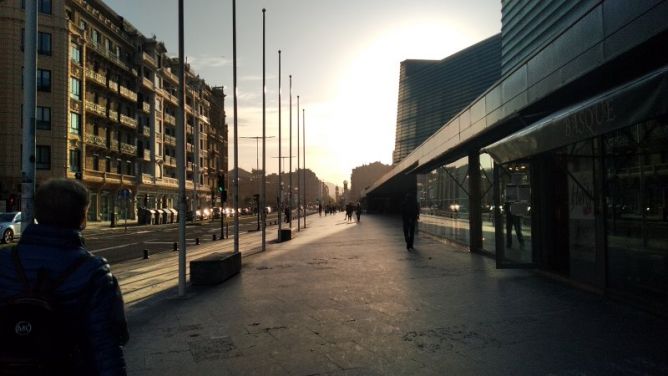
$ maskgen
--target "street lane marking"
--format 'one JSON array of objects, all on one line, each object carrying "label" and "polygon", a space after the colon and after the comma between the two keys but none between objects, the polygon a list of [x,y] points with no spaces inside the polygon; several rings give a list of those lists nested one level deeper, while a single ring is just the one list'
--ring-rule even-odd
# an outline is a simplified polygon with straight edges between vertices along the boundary
[{"label": "street lane marking", "polygon": [[99,249],[91,251],[90,252],[94,254],[99,252],[113,249],[122,248],[133,245],[140,244],[136,242],[137,243],[131,243],[115,246]]}]

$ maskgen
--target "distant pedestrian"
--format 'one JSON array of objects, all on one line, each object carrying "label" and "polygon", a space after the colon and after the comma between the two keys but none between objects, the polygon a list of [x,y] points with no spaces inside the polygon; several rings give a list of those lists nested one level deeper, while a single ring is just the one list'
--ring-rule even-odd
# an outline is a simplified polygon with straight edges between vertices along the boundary
[{"label": "distant pedestrian", "polygon": [[356,206],[355,207],[355,211],[356,217],[358,224],[360,221],[360,220],[362,209],[360,202],[357,202]]},{"label": "distant pedestrian", "polygon": [[417,223],[419,219],[420,209],[419,204],[414,193],[407,193],[401,205],[401,211],[403,230],[407,250],[413,250],[415,232]]},{"label": "distant pedestrian", "polygon": [[348,202],[346,205],[345,209],[346,219],[349,224],[352,220],[353,206],[351,202]]},{"label": "distant pedestrian", "polygon": [[290,216],[291,212],[290,211],[290,207],[288,206],[286,206],[284,210],[285,218],[285,223],[289,223],[290,221]]},{"label": "distant pedestrian", "polygon": [[320,218],[322,215],[322,205],[319,201],[318,206],[318,211]]},{"label": "distant pedestrian", "polygon": [[54,179],[46,182],[39,187],[34,200],[34,213],[38,224],[30,224],[23,232],[17,246],[0,251],[0,329],[3,337],[0,341],[0,374],[106,375],[126,375],[123,347],[129,337],[121,292],[106,260],[87,251],[81,234],[86,225],[86,216],[90,201],[88,189],[76,180]]},{"label": "distant pedestrian", "polygon": [[512,203],[508,202],[504,203],[504,208],[506,216],[506,244],[507,248],[512,248],[512,242],[513,238],[512,233],[514,227],[520,248],[524,248],[524,237],[522,231],[522,224],[521,222],[522,218],[514,213],[512,213],[513,207]]}]

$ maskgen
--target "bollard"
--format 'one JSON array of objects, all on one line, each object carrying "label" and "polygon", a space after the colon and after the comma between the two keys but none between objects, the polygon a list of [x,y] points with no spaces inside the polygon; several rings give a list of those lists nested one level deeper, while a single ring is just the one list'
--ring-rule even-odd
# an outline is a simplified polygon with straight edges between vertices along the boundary
[{"label": "bollard", "polygon": [[174,252],[178,251],[178,246],[177,242],[174,242],[173,245],[173,250]]},{"label": "bollard", "polygon": [[195,240],[195,245],[200,245],[200,240],[198,236]]},{"label": "bollard", "polygon": [[143,252],[143,259],[147,260],[148,258],[149,260],[149,251],[148,249],[144,249]]},{"label": "bollard", "polygon": [[215,234],[212,235],[212,240],[215,241],[217,240],[217,235]]}]

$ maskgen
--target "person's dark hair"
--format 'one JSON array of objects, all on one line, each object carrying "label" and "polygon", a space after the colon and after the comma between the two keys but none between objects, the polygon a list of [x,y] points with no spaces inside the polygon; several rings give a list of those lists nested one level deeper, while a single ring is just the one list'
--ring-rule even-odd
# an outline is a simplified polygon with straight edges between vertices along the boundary
[{"label": "person's dark hair", "polygon": [[90,198],[88,189],[81,183],[75,180],[59,178],[49,180],[41,185],[37,190],[34,203],[34,215],[39,224],[43,224],[65,228],[75,229],[79,229],[85,218],[86,214],[86,209],[90,203]]}]

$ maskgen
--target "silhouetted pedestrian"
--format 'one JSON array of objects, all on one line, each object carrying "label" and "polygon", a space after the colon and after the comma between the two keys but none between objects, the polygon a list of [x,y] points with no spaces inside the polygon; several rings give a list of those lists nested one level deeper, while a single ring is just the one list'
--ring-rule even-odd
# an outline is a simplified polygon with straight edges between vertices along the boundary
[{"label": "silhouetted pedestrian", "polygon": [[[17,246],[0,251],[0,301],[4,302],[0,319],[4,326],[7,316],[18,322],[11,331],[1,327],[3,337],[0,341],[0,374],[115,375],[126,375],[123,347],[129,337],[121,292],[106,260],[87,252],[81,233],[85,226],[90,197],[87,188],[76,180],[52,179],[41,185],[36,193],[34,204],[34,213],[38,224],[30,224],[23,232]],[[14,316],[4,314],[13,309]],[[21,338],[13,338],[10,332]]]},{"label": "silhouetted pedestrian", "polygon": [[360,202],[357,202],[356,206],[355,207],[355,212],[358,224],[360,221],[360,220],[362,209]]},{"label": "silhouetted pedestrian", "polygon": [[403,230],[407,250],[413,250],[415,230],[417,222],[419,218],[420,210],[419,204],[414,193],[407,193],[401,205],[401,211]]}]

